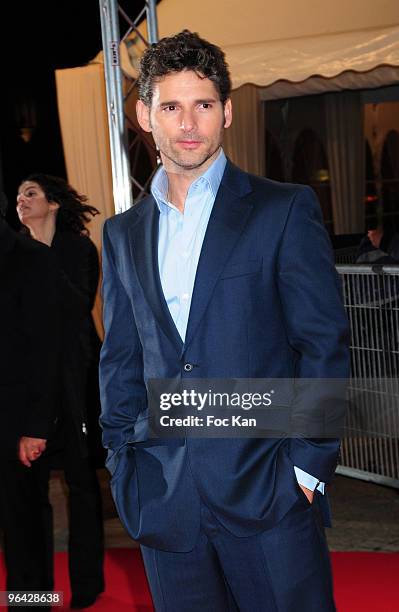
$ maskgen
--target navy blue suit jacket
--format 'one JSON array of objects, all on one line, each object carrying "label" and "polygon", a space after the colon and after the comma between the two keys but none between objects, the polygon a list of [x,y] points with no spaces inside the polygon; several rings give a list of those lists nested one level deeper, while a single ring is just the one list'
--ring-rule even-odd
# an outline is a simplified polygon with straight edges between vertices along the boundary
[{"label": "navy blue suit jacket", "polygon": [[[157,251],[159,211],[153,197],[148,197],[129,210],[108,220],[104,227],[103,259],[104,337],[100,370],[103,440],[109,451],[108,467],[113,475],[111,485],[118,511],[130,534],[145,545],[173,551],[192,550],[198,533],[201,498],[225,527],[238,536],[248,536],[275,525],[303,494],[296,483],[294,464],[328,484],[336,468],[339,444],[337,439],[148,439],[146,384],[150,378],[344,378],[349,374],[348,324],[341,299],[339,281],[334,267],[329,238],[323,226],[320,209],[311,188],[279,183],[246,174],[228,161],[208,225],[197,270],[185,343],[181,340],[164,299],[159,276]],[[183,369],[187,362],[195,365],[190,373]]]}]

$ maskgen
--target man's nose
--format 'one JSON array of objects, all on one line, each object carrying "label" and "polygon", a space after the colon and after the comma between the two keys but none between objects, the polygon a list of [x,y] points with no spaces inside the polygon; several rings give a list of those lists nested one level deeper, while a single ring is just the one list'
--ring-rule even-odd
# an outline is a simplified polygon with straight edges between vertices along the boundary
[{"label": "man's nose", "polygon": [[185,132],[190,132],[194,129],[195,125],[195,120],[194,115],[192,111],[184,111],[182,114],[180,128]]}]

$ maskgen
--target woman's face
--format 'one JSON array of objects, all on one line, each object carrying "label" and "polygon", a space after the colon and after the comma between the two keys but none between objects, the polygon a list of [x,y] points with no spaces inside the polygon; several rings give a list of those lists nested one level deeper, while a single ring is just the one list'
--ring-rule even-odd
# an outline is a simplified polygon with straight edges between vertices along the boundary
[{"label": "woman's face", "polygon": [[17,210],[18,216],[22,224],[29,226],[31,221],[43,221],[50,216],[54,215],[59,207],[58,203],[50,202],[48,201],[43,190],[38,183],[31,181],[26,181],[20,185],[17,197]]}]

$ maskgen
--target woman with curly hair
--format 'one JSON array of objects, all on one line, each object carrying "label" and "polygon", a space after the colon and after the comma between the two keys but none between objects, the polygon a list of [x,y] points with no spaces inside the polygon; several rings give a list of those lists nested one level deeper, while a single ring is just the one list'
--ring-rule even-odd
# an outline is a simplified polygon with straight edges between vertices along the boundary
[{"label": "woman with curly hair", "polygon": [[59,390],[55,416],[54,435],[48,440],[46,452],[30,468],[34,472],[41,498],[45,528],[41,558],[46,567],[46,588],[51,590],[53,583],[53,531],[51,507],[48,500],[48,485],[51,467],[59,467],[58,457],[64,471],[69,493],[69,568],[72,596],[71,606],[77,608],[90,606],[104,589],[103,570],[103,529],[100,492],[95,470],[89,459],[87,440],[88,429],[87,400],[87,387],[89,371],[94,358],[93,341],[95,334],[91,314],[99,278],[98,255],[85,224],[100,211],[87,203],[87,197],[80,194],[63,179],[43,174],[32,174],[19,185],[17,200],[17,212],[25,233],[48,246],[55,257],[58,270],[58,282],[60,333],[60,349]]}]

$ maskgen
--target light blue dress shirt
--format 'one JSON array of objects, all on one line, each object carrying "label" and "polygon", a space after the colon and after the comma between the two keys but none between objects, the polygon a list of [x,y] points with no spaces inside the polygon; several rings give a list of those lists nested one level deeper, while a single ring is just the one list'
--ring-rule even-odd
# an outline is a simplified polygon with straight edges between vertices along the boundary
[{"label": "light blue dress shirt", "polygon": [[[151,184],[151,191],[160,212],[159,221],[158,262],[162,289],[170,312],[179,333],[184,343],[188,320],[196,272],[204,238],[210,216],[225,168],[227,159],[222,149],[219,155],[203,175],[198,178],[190,185],[185,202],[184,213],[180,212],[177,207],[168,201],[168,179],[165,169],[161,165],[156,173]],[[320,483],[317,479],[295,466],[295,471],[298,482],[312,491],[317,487],[324,494],[324,483]]]}]

